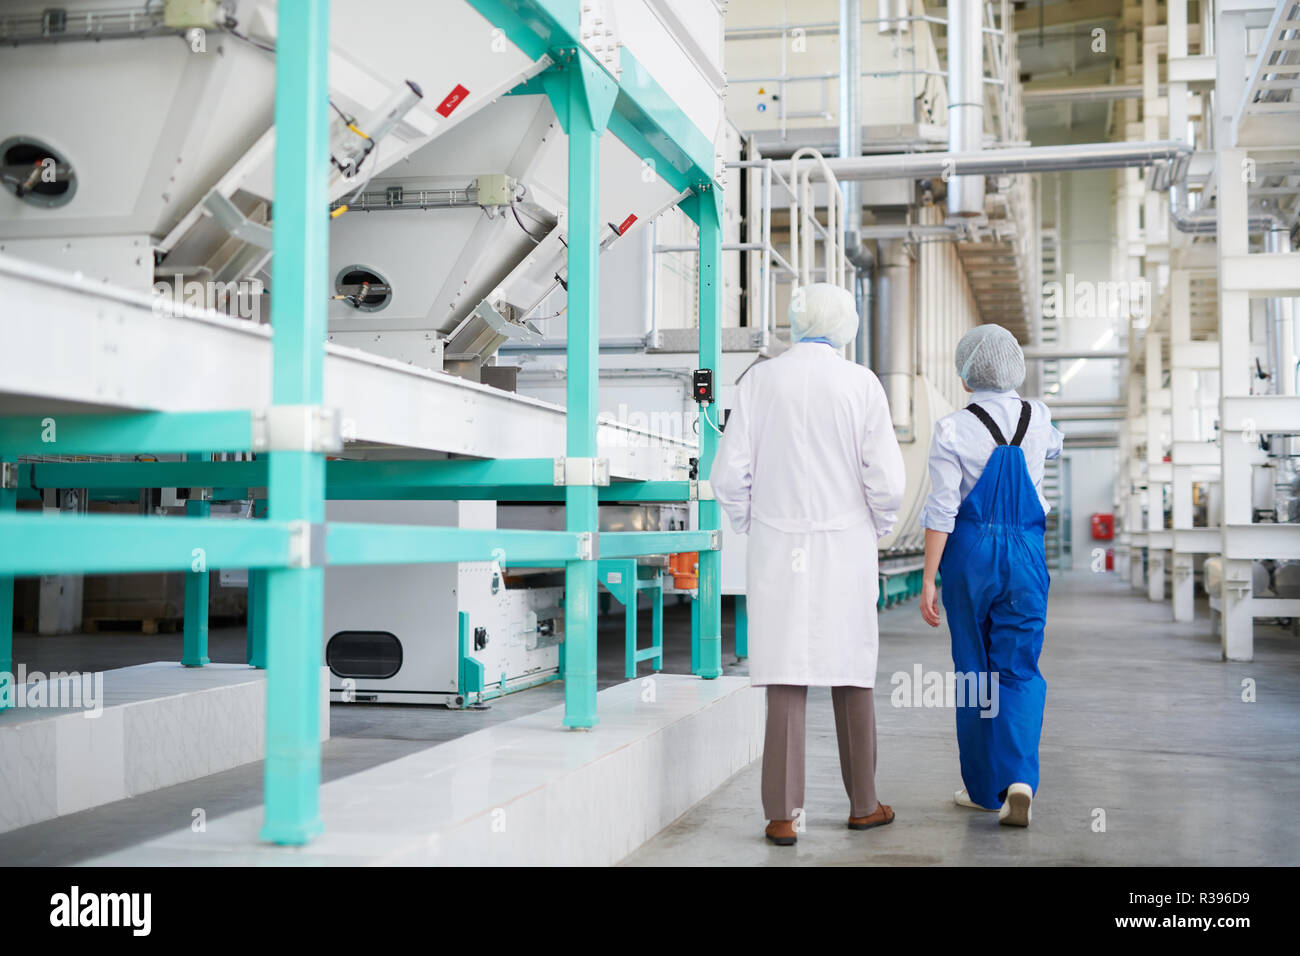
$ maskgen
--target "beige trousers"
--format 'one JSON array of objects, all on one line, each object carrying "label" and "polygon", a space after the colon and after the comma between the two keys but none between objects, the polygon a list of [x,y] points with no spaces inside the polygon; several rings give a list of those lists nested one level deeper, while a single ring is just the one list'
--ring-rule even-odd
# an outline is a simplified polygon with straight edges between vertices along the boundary
[{"label": "beige trousers", "polygon": [[[795,685],[768,685],[765,744],[763,756],[761,794],[765,816],[770,820],[792,820],[796,810],[803,809],[805,790],[805,723],[807,687]],[[876,766],[876,732],[872,689],[852,686],[832,687],[832,694],[842,779],[850,801],[850,817],[865,817],[878,808],[874,779]]]}]

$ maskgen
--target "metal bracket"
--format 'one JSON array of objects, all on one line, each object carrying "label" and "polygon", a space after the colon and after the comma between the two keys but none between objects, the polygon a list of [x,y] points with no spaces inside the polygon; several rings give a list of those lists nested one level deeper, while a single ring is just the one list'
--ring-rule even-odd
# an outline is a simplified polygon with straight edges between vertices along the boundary
[{"label": "metal bracket", "polygon": [[717,551],[721,548],[720,537],[720,532],[715,529],[710,531],[710,546],[709,550]]},{"label": "metal bracket", "polygon": [[599,551],[598,538],[598,534],[591,532],[581,532],[579,535],[579,557],[583,560],[598,560]]},{"label": "metal bracket", "polygon": [[290,544],[289,567],[303,569],[313,567],[323,567],[326,563],[326,538],[327,526],[323,523],[313,523],[301,520],[290,523]]},{"label": "metal bracket", "polygon": [[222,229],[234,237],[269,251],[272,247],[272,232],[269,226],[249,220],[228,197],[214,189],[203,200],[203,210],[212,217]]},{"label": "metal bracket", "polygon": [[201,487],[193,487],[189,489],[189,496],[188,500],[201,501],[213,501],[213,489],[209,487],[199,488]]},{"label": "metal bracket", "polygon": [[1222,591],[1232,591],[1237,599],[1240,600],[1246,597],[1251,591],[1253,586],[1251,579],[1225,578],[1222,583]]},{"label": "metal bracket", "polygon": [[338,410],[314,405],[274,405],[269,408],[253,412],[252,425],[252,451],[259,452],[290,451],[325,453],[337,453],[343,450],[341,419]]},{"label": "metal bracket", "polygon": [[0,462],[0,488],[7,490],[15,490],[17,487],[19,466],[16,462]]},{"label": "metal bracket", "polygon": [[574,458],[556,457],[554,461],[553,484],[557,486],[608,486],[610,482],[609,460],[605,458]]}]

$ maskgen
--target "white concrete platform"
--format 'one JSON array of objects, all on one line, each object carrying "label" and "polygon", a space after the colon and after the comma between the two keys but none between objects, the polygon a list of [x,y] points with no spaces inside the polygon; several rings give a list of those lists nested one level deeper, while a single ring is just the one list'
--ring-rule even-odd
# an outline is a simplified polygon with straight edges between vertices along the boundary
[{"label": "white concrete platform", "polygon": [[685,675],[659,675],[611,687],[598,695],[599,726],[590,732],[564,729],[560,706],[488,728],[322,786],[320,795],[325,832],[305,848],[273,847],[257,841],[263,813],[261,806],[207,821],[205,833],[186,829],[90,861],[90,865],[417,865],[606,865],[618,862],[759,756],[763,742],[764,696],[742,676],[707,681]]},{"label": "white concrete platform", "polygon": [[[100,710],[18,706],[0,713],[0,833],[212,774],[263,758],[265,749],[265,671],[235,664],[210,664],[201,668],[186,668],[175,662],[156,662],[102,672],[102,693],[86,695],[98,701]],[[329,737],[328,671],[322,667],[322,740]]]}]

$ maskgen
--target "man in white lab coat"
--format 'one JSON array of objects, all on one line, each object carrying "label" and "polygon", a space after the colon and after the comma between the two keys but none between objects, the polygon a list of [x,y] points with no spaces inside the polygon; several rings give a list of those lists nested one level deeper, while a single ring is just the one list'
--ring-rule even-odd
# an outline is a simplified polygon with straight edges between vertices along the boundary
[{"label": "man in white lab coat", "polygon": [[856,336],[859,321],[850,292],[821,282],[795,291],[790,310],[792,347],[777,358],[757,364],[744,375],[711,471],[712,490],[738,533],[748,533],[747,584],[750,682],[768,689],[762,792],[768,839],[781,846],[796,843],[796,820],[803,812],[805,709],[808,686],[832,686],[842,775],[850,801],[849,828],[865,829],[893,822],[893,810],[877,801],[874,782],[876,749],[873,695],[877,664],[877,541],[894,526],[904,490],[904,467],[883,388],[869,368],[846,361],[839,350]]}]

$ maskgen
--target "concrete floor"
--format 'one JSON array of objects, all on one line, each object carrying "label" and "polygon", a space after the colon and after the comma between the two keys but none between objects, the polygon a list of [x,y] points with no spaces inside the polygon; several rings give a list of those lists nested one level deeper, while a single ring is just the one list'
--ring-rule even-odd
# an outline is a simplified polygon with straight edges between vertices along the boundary
[{"label": "concrete floor", "polygon": [[[807,830],[795,849],[769,847],[762,838],[758,762],[737,775],[626,860],[629,865],[1222,864],[1300,864],[1300,821],[1290,815],[1291,796],[1300,783],[1300,641],[1279,628],[1258,624],[1254,663],[1223,663],[1203,604],[1194,627],[1168,623],[1168,604],[1153,604],[1113,576],[1074,572],[1055,576],[1043,669],[1050,685],[1042,748],[1042,782],[1030,830],[998,828],[995,815],[956,809],[950,795],[960,784],[951,710],[891,707],[890,676],[899,671],[951,669],[946,630],[924,627],[914,601],[883,613],[877,715],[880,738],[879,792],[899,816],[892,826],[858,834],[843,829],[847,804],[840,781],[828,690],[814,690],[809,707]],[[0,835],[0,864],[64,865],[98,856],[189,825],[193,808],[202,807],[210,819],[260,803],[262,764],[255,764]],[[562,700],[563,686],[555,682],[496,701],[490,711],[459,712],[411,706],[334,705],[332,738],[323,749],[323,779],[343,777],[483,727],[552,706]],[[17,636],[14,657],[32,669],[96,669],[180,657],[180,635]],[[665,615],[665,672],[686,673],[689,668],[689,614],[686,606],[669,606]],[[622,681],[622,617],[602,618],[599,675],[601,689]],[[237,628],[213,631],[210,652],[213,661],[242,661],[244,632]],[[734,662],[730,604],[724,605],[725,672],[743,675],[747,668]],[[1240,701],[1244,678],[1255,680],[1257,703]],[[1096,810],[1105,810],[1105,832],[1093,832]]]},{"label": "concrete floor", "polygon": [[[258,761],[224,772],[0,835],[0,865],[68,865],[128,847],[189,825],[194,808],[202,808],[209,820],[261,804],[263,763]],[[483,728],[563,703],[563,684],[557,681],[491,701],[490,709],[457,711],[415,705],[335,704],[331,707],[331,738],[322,747],[322,780],[327,781],[359,772]],[[19,632],[14,638],[14,659],[33,671],[94,671],[162,660],[180,660],[182,635],[118,632],[40,637]],[[669,596],[664,611],[664,672],[686,674],[690,669],[690,608]],[[621,611],[601,617],[598,663],[598,689],[624,682],[623,618]],[[245,631],[237,627],[214,629],[209,638],[209,658],[214,662],[244,662]],[[745,674],[745,667],[735,665],[730,604],[724,613],[724,673]],[[638,623],[644,641],[651,625],[649,610],[642,610]],[[648,662],[639,665],[642,676],[651,673]]]},{"label": "concrete floor", "polygon": [[[1300,772],[1300,642],[1281,628],[1257,622],[1254,662],[1223,663],[1203,603],[1194,627],[1169,623],[1169,604],[1152,603],[1112,576],[1079,571],[1055,575],[1042,668],[1048,681],[1039,792],[1029,830],[1000,827],[994,814],[957,808],[951,794],[960,784],[952,710],[892,707],[890,677],[899,671],[951,669],[947,630],[924,627],[914,602],[882,614],[877,706],[879,743],[878,792],[897,814],[894,824],[866,832],[848,832],[828,690],[816,690],[809,696],[806,830],[795,848],[773,848],[763,838],[757,761],[627,859],[629,865],[1222,865],[1294,865],[1300,862],[1300,820],[1293,813]],[[1254,679],[1257,702],[1242,702],[1242,681]],[[1104,811],[1105,832],[1093,831],[1100,811]]]}]

